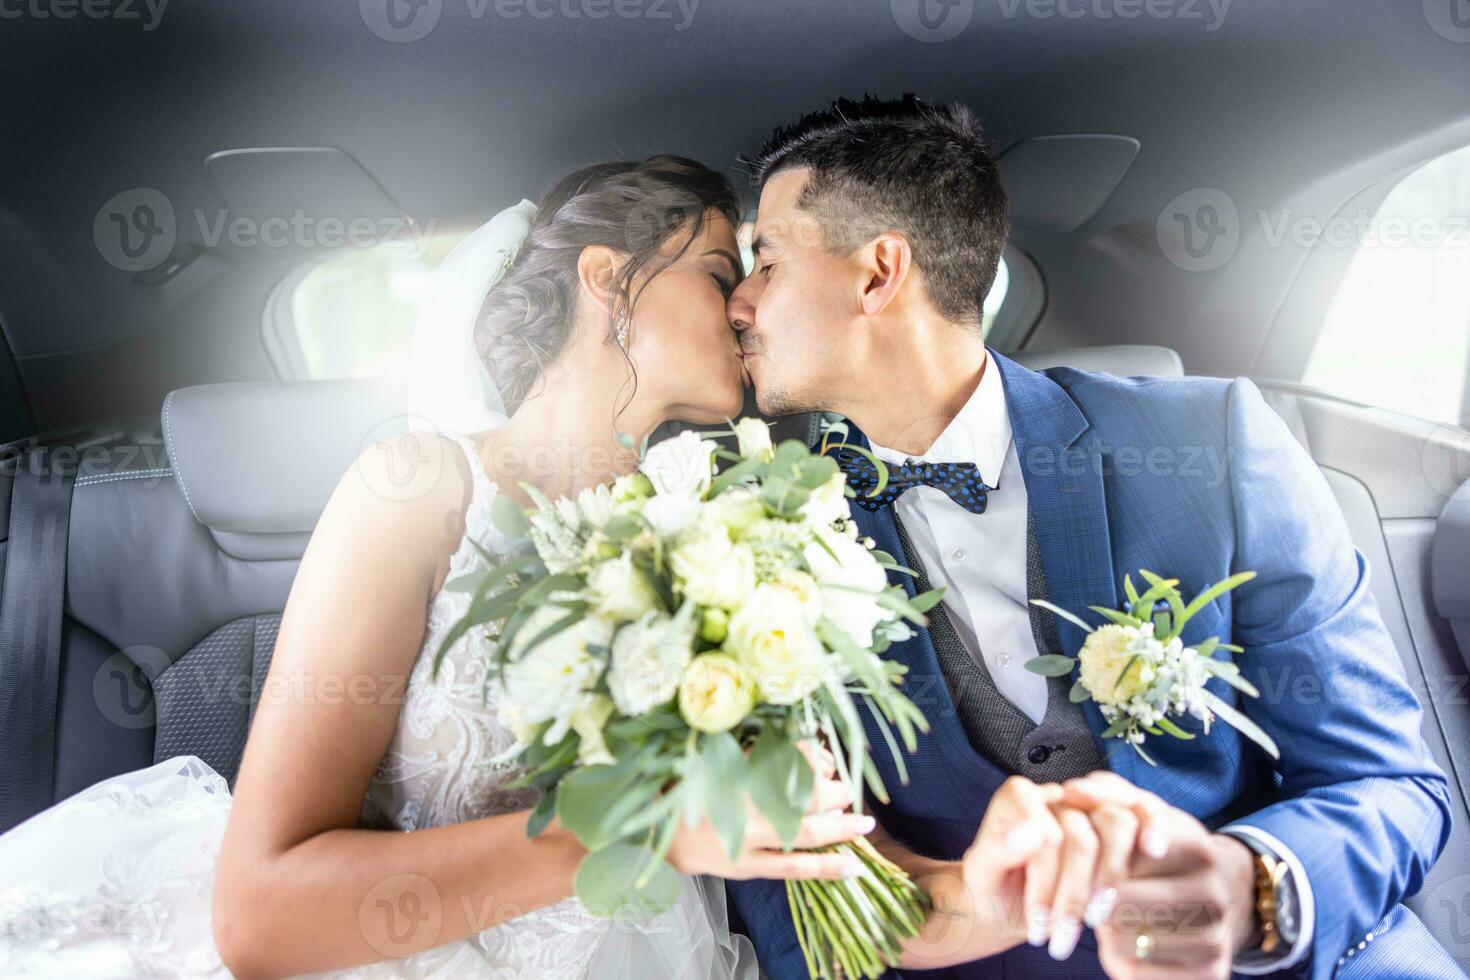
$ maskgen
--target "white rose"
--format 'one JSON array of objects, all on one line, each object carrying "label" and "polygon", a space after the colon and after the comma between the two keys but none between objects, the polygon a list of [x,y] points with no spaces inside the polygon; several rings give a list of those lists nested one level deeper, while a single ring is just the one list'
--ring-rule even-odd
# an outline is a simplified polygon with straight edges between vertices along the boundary
[{"label": "white rose", "polygon": [[702,439],[692,431],[684,431],[677,436],[649,447],[640,464],[639,469],[648,476],[657,494],[668,494],[702,496],[708,489],[712,480],[713,454],[718,447],[711,441]]},{"label": "white rose", "polygon": [[505,695],[521,725],[533,727],[544,722],[552,722],[544,737],[545,744],[559,743],[570,728],[572,716],[598,681],[604,668],[603,658],[589,651],[590,646],[607,646],[612,640],[613,623],[599,616],[589,615],[577,623],[544,640],[533,649],[525,650],[531,640],[567,614],[561,607],[543,606],[527,618],[512,644],[511,657],[502,674]]},{"label": "white rose", "polygon": [[634,564],[631,552],[622,552],[619,556],[595,565],[588,577],[588,586],[594,598],[594,612],[615,620],[634,620],[657,607],[657,597],[644,575]]},{"label": "white rose", "polygon": [[583,700],[571,717],[571,728],[579,737],[578,761],[584,765],[614,764],[616,760],[606,747],[603,730],[614,709],[613,701],[604,694],[592,694]]},{"label": "white rose", "polygon": [[756,458],[768,460],[772,457],[773,449],[769,425],[758,418],[746,417],[738,420],[733,427],[737,438],[739,456],[745,459]]},{"label": "white rose", "polygon": [[744,603],[755,585],[755,556],[748,545],[732,541],[726,529],[722,525],[699,523],[670,555],[670,565],[685,595],[702,605],[733,609]]},{"label": "white rose", "polygon": [[823,527],[829,526],[838,520],[850,518],[850,508],[844,492],[846,485],[844,473],[839,472],[811,493],[807,501],[800,509],[800,513],[804,519],[814,526]]},{"label": "white rose", "polygon": [[673,698],[692,654],[690,628],[680,625],[663,613],[653,612],[619,630],[613,641],[608,681],[614,702],[624,715],[642,716]]},{"label": "white rose", "polygon": [[765,507],[761,500],[759,492],[755,488],[735,485],[705,503],[701,519],[718,523],[728,528],[734,537],[738,537],[766,517]]},{"label": "white rose", "polygon": [[808,625],[814,626],[821,617],[823,608],[821,591],[815,579],[809,574],[798,569],[787,568],[778,572],[769,583],[772,587],[778,588],[791,593],[796,600]]},{"label": "white rose", "polygon": [[738,659],[754,676],[763,700],[773,704],[793,704],[822,686],[823,650],[803,614],[800,602],[791,591],[769,583],[756,588],[747,602],[731,618],[723,648]]},{"label": "white rose", "polygon": [[704,505],[699,498],[691,494],[662,494],[647,500],[642,509],[642,515],[656,534],[665,539],[675,538],[683,533],[696,522]]},{"label": "white rose", "polygon": [[[1150,661],[1159,659],[1149,654],[1162,654],[1162,648],[1152,636],[1151,623],[1146,633],[1135,628],[1112,623],[1101,626],[1089,633],[1079,654],[1081,681],[1097,703],[1105,705],[1124,705],[1135,696],[1145,692],[1153,678],[1154,669]],[[1124,676],[1123,670],[1135,656],[1142,654]]]},{"label": "white rose", "polygon": [[689,725],[698,730],[712,733],[726,731],[738,724],[755,707],[756,693],[755,684],[745,667],[732,657],[716,653],[708,653],[692,658],[679,685],[679,706],[681,714]]},{"label": "white rose", "polygon": [[887,588],[886,574],[867,548],[853,537],[839,532],[819,529],[817,533],[827,545],[826,549],[814,542],[807,545],[803,553],[804,560],[821,588],[824,615],[858,645],[866,648],[872,644],[874,630],[881,624],[895,617],[894,613],[879,604],[876,596]]}]

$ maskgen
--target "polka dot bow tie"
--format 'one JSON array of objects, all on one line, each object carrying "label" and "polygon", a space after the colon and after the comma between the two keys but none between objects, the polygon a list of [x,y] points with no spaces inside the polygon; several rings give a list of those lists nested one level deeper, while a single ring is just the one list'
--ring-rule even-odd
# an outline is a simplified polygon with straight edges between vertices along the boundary
[{"label": "polka dot bow tie", "polygon": [[874,512],[891,505],[907,490],[920,485],[933,487],[942,491],[952,500],[971,513],[984,514],[990,493],[994,489],[981,479],[977,466],[972,463],[926,463],[887,464],[888,480],[882,491],[875,496],[868,496],[878,484],[878,470],[867,457],[847,449],[836,450],[834,457],[856,495],[854,502],[865,509]]}]

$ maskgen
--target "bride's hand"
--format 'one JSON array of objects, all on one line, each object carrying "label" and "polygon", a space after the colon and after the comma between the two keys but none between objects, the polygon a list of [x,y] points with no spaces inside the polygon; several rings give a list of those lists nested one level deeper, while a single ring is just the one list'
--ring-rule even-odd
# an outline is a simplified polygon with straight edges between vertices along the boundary
[{"label": "bride's hand", "polygon": [[[707,818],[694,828],[680,826],[667,858],[681,874],[708,874],[729,879],[837,879],[857,876],[863,866],[854,858],[832,853],[785,852],[776,831],[752,803],[747,802],[748,814],[742,847],[731,861],[718,834]],[[848,812],[853,800],[846,784],[835,778],[835,763],[827,749],[803,745],[803,750],[814,769],[815,783],[811,800],[796,837],[795,849],[813,848],[845,842],[870,833],[876,827],[873,817]]]}]

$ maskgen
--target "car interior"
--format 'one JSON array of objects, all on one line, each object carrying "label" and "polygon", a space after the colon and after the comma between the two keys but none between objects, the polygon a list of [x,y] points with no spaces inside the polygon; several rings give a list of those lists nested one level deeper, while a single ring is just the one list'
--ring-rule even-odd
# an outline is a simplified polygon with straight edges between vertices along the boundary
[{"label": "car interior", "polygon": [[[968,103],[986,128],[1012,202],[1003,273],[986,301],[987,344],[1022,364],[1134,375],[1251,377],[1322,471],[1370,567],[1377,602],[1424,712],[1424,736],[1450,779],[1456,822],[1450,843],[1411,905],[1455,958],[1470,970],[1470,672],[1470,62],[1470,12],[1460,0],[1389,3],[1240,0],[1223,4],[1108,4],[907,0],[595,5],[384,0],[205,2],[62,16],[54,4],[15,5],[0,21],[0,111],[9,150],[0,157],[0,743],[0,831],[106,777],[187,752],[233,778],[297,565],[332,487],[364,447],[407,427],[403,370],[427,272],[463,234],[577,165],[674,151],[728,172],[754,207],[744,162],[773,128],[838,97],[873,93]],[[778,435],[813,440],[818,418],[777,419]]]}]

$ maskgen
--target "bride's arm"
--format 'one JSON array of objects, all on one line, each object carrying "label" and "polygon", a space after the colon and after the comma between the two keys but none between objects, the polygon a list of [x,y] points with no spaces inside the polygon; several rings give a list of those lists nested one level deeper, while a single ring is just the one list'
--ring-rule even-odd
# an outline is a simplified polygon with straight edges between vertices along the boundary
[{"label": "bride's arm", "polygon": [[[534,840],[525,836],[526,812],[404,833],[356,829],[363,797],[396,726],[407,679],[424,639],[428,602],[447,573],[448,559],[460,542],[471,477],[461,453],[442,438],[421,438],[414,442],[381,444],[363,454],[342,478],[314,531],[290,593],[266,684],[243,757],[216,877],[212,916],[217,947],[230,970],[240,977],[287,975],[386,959],[449,942],[568,896],[583,848],[554,824]],[[773,875],[836,877],[841,872],[828,855],[772,856],[755,852],[728,869],[733,874],[756,867]],[[681,871],[711,871],[713,849],[691,833],[681,835]],[[812,838],[847,839],[859,829],[829,818],[810,818]],[[414,469],[406,482],[402,472],[406,459]]]}]

